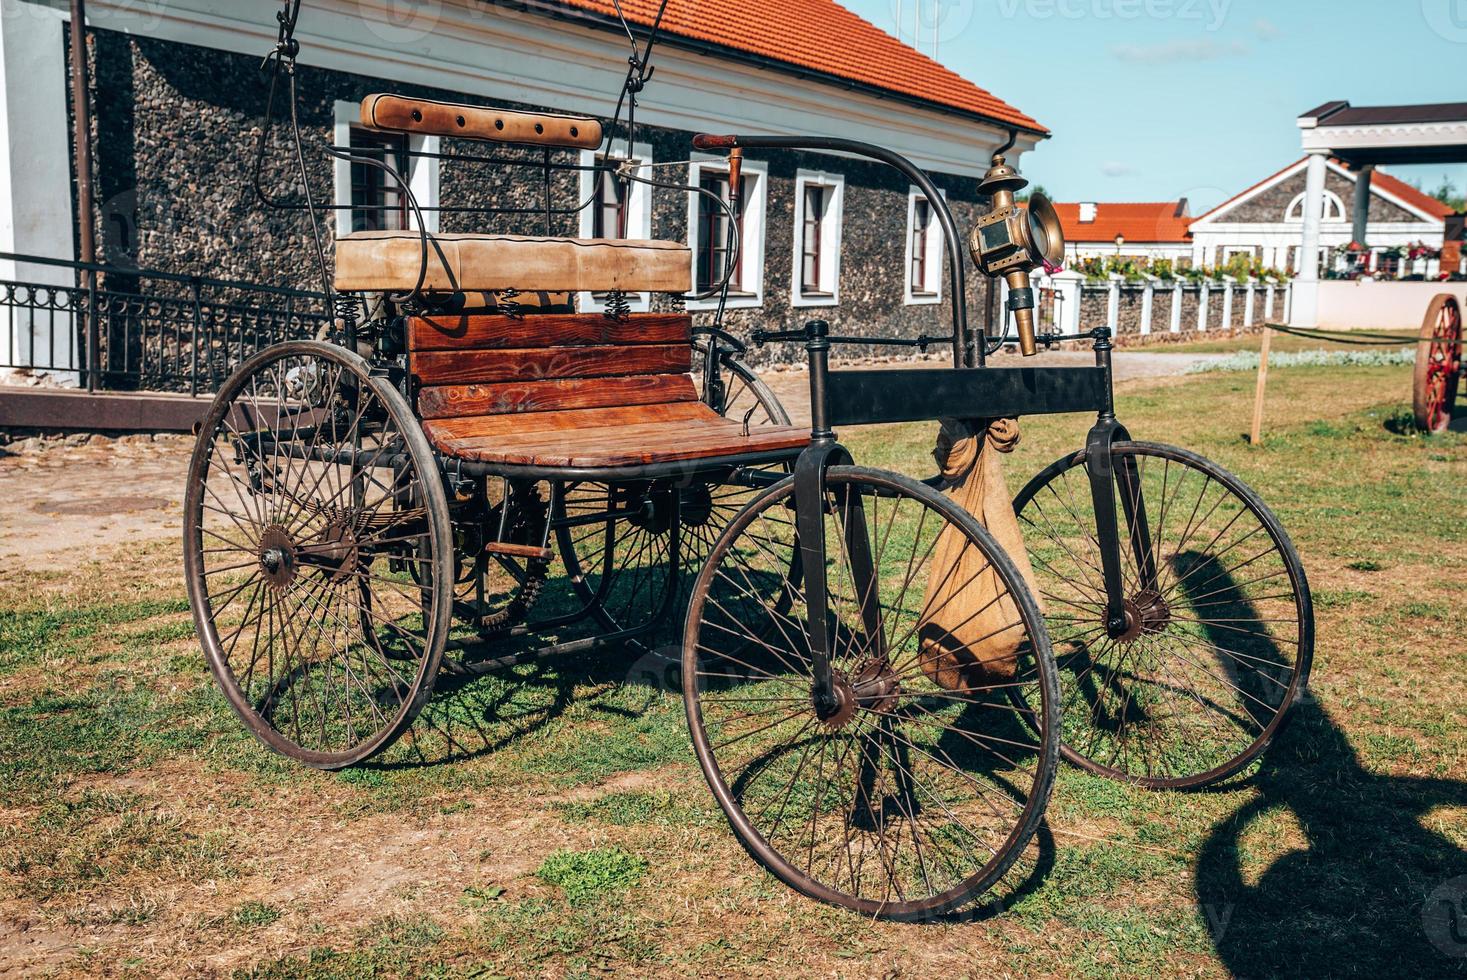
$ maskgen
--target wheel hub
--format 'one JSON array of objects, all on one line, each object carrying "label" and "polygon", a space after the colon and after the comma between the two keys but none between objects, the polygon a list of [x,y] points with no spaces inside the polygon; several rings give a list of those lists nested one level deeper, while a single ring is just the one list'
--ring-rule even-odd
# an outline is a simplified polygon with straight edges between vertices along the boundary
[{"label": "wheel hub", "polygon": [[627,519],[631,525],[655,534],[664,534],[669,531],[677,513],[677,493],[666,486],[655,485],[647,488],[643,493],[632,496],[628,503],[630,512]]},{"label": "wheel hub", "polygon": [[895,710],[901,691],[898,676],[884,660],[871,660],[861,665],[852,676],[838,670],[832,672],[831,692],[823,699],[817,691],[811,693],[817,716],[828,730],[841,730],[853,720],[860,709],[880,714],[890,714]]},{"label": "wheel hub", "polygon": [[710,523],[713,513],[713,505],[711,488],[708,484],[701,483],[688,487],[680,491],[679,518],[684,524],[694,526],[705,526]]},{"label": "wheel hub", "polygon": [[294,579],[298,566],[298,552],[290,535],[280,525],[271,525],[262,534],[257,553],[259,565],[266,580],[276,592],[284,592]]},{"label": "wheel hub", "polygon": [[1144,635],[1160,633],[1171,621],[1169,606],[1161,595],[1154,590],[1144,589],[1124,601],[1125,629],[1115,637],[1120,642],[1131,642]]}]

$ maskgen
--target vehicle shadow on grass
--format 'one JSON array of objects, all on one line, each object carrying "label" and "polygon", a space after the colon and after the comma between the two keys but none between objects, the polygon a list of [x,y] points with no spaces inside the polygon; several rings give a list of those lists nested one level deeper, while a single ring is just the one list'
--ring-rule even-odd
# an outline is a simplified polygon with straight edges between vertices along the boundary
[{"label": "vehicle shadow on grass", "polygon": [[[1260,795],[1216,824],[1200,851],[1196,876],[1197,899],[1220,959],[1230,973],[1238,977],[1304,977],[1467,976],[1467,850],[1427,825],[1434,809],[1467,807],[1467,782],[1446,779],[1386,776],[1366,769],[1346,735],[1312,695],[1306,692],[1289,724],[1268,751],[1248,784]],[[1281,812],[1292,816],[1304,843],[1275,860],[1257,876],[1245,872],[1251,850],[1279,846],[1267,835]]]}]

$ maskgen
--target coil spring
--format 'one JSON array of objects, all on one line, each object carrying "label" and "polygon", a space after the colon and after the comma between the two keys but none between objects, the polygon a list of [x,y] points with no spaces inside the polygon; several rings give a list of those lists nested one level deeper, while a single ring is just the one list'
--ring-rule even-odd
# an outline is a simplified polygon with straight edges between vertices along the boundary
[{"label": "coil spring", "polygon": [[333,306],[332,341],[342,346],[350,348],[355,340],[360,306],[356,297],[337,293],[333,297]]},{"label": "coil spring", "polygon": [[496,304],[502,314],[516,320],[524,318],[524,310],[522,305],[518,300],[521,291],[514,289],[508,289],[499,293],[496,297]]},{"label": "coil spring", "polygon": [[608,319],[615,321],[625,321],[630,317],[631,309],[626,293],[620,290],[613,290],[608,296],[604,308],[603,315]]}]

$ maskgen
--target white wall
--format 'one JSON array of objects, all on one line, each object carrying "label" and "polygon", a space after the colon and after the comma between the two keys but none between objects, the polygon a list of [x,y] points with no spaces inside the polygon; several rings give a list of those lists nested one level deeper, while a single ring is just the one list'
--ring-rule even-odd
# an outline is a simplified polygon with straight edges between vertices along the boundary
[{"label": "white wall", "polygon": [[[58,12],[38,4],[6,1],[0,20],[0,250],[68,260],[73,257],[73,218],[70,181],[70,156],[66,94],[67,76],[63,40],[66,23]],[[0,363],[76,367],[73,319],[67,313],[29,315],[19,308],[0,322]],[[0,260],[0,279],[70,286],[74,280],[69,270]],[[75,373],[53,372],[53,380],[75,384]],[[15,373],[0,367],[0,373]]]},{"label": "white wall", "polygon": [[1419,329],[1429,304],[1436,295],[1443,293],[1456,295],[1460,301],[1467,302],[1467,283],[1397,282],[1362,279],[1357,281],[1328,280],[1318,283],[1318,326],[1327,329]]}]

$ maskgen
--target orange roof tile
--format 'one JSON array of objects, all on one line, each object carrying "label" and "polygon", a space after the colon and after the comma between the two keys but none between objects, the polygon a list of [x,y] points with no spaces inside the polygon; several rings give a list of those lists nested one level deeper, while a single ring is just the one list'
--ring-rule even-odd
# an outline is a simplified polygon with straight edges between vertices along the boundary
[{"label": "orange roof tile", "polygon": [[[1037,133],[1049,133],[1035,119],[873,25],[834,0],[779,0],[775,2],[750,2],[746,0],[670,0],[661,24],[664,34],[686,38],[777,61],[795,68],[846,80]],[[649,27],[656,18],[660,0],[620,0],[629,22]],[[613,0],[562,0],[563,4],[612,18],[617,16]]]},{"label": "orange roof tile", "polygon": [[1188,227],[1193,219],[1185,213],[1178,215],[1179,201],[1138,203],[1098,203],[1094,221],[1081,223],[1079,203],[1055,203],[1068,242],[1113,242],[1118,233],[1131,243],[1182,243],[1190,241]]},{"label": "orange roof tile", "polygon": [[1372,179],[1372,186],[1398,197],[1415,207],[1442,220],[1455,213],[1451,207],[1417,188],[1383,171],[1377,169]]}]

